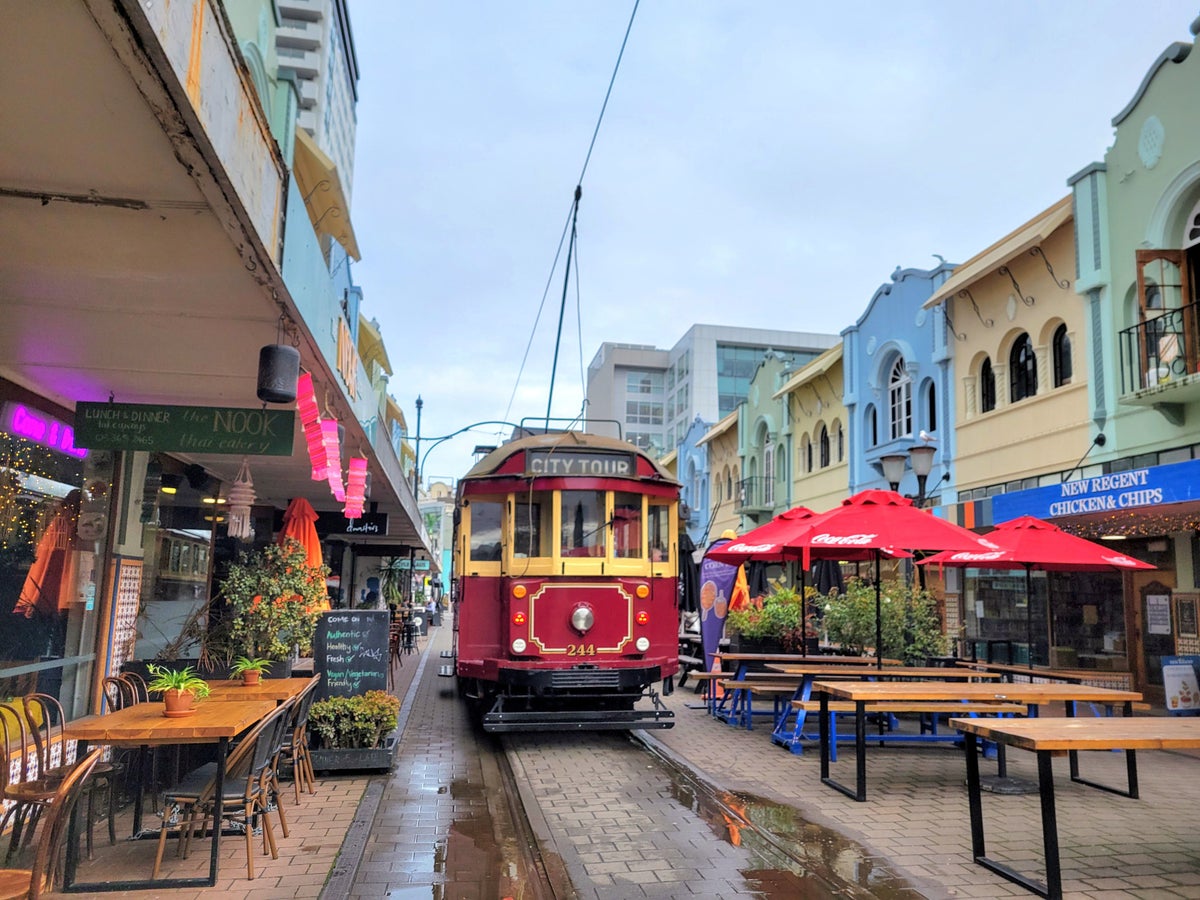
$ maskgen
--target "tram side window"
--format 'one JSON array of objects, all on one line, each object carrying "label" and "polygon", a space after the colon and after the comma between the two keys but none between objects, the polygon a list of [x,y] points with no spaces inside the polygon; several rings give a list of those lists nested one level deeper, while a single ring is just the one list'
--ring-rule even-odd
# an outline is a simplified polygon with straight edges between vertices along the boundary
[{"label": "tram side window", "polygon": [[473,561],[499,561],[501,557],[501,531],[503,506],[500,502],[482,501],[473,501],[470,506],[471,533],[470,538],[470,556]]},{"label": "tram side window", "polygon": [[648,534],[651,557],[653,562],[669,561],[671,544],[670,537],[670,506],[658,504],[652,502],[649,507],[648,524]]},{"label": "tram side window", "polygon": [[553,532],[551,516],[552,508],[552,496],[547,494],[517,496],[514,506],[514,557],[550,557],[552,553],[551,537]]},{"label": "tram side window", "polygon": [[603,557],[606,553],[607,523],[605,519],[605,493],[593,491],[562,491],[561,496],[561,519],[560,552],[563,557]]},{"label": "tram side window", "polygon": [[612,523],[614,554],[617,558],[642,558],[642,495],[622,492],[615,492],[614,497],[613,516]]}]

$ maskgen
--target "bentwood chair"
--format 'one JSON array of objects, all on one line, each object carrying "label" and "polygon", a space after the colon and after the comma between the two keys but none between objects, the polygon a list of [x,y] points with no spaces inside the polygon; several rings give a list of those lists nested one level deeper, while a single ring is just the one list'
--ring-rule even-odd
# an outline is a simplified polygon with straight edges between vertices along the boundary
[{"label": "bentwood chair", "polygon": [[280,758],[291,762],[296,801],[299,805],[302,788],[310,794],[315,794],[315,775],[308,746],[307,724],[311,707],[315,697],[321,676],[318,674],[312,678],[310,683],[294,702],[294,707],[290,722],[290,734],[286,734]]},{"label": "bentwood chair", "polygon": [[0,897],[39,899],[43,893],[53,889],[58,857],[72,811],[86,782],[100,761],[104,748],[96,747],[59,782],[47,804],[42,833],[39,840],[31,869],[8,868],[0,869]]},{"label": "bentwood chair", "polygon": [[254,879],[253,840],[255,822],[261,817],[264,847],[274,860],[278,858],[266,789],[264,789],[264,773],[270,764],[279,721],[290,713],[286,705],[281,705],[255,726],[231,751],[226,761],[226,775],[221,798],[216,796],[216,763],[208,763],[183,778],[179,784],[164,791],[162,821],[152,877],[158,879],[169,829],[177,815],[179,826],[177,852],[186,859],[192,833],[212,821],[212,827],[222,827],[223,819],[234,819],[245,828],[248,878]]},{"label": "bentwood chair", "polygon": [[[56,781],[62,779],[75,768],[75,764],[62,764],[62,755],[66,746],[64,733],[65,721],[64,711],[57,698],[47,694],[33,693],[22,698],[26,722],[33,738],[38,762],[38,779]],[[102,790],[107,790],[107,821],[110,845],[116,843],[115,823],[116,815],[116,784],[126,767],[119,762],[101,760],[95,764],[88,782],[87,850],[88,858],[93,858],[93,826],[96,794]]]}]

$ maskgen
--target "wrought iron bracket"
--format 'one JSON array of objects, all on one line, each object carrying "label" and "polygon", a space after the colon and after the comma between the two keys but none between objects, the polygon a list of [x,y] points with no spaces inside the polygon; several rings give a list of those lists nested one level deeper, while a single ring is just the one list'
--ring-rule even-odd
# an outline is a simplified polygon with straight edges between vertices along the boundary
[{"label": "wrought iron bracket", "polygon": [[985,328],[992,328],[995,324],[994,320],[989,318],[985,319],[982,314],[978,305],[968,288],[962,288],[957,295],[959,297],[964,297],[969,300],[978,319]]},{"label": "wrought iron bracket", "polygon": [[1059,279],[1049,261],[1042,250],[1040,246],[1035,246],[1029,250],[1030,256],[1040,257],[1043,261],[1046,268],[1051,277],[1059,288],[1065,290],[1070,289],[1070,281],[1066,279]]},{"label": "wrought iron bracket", "polygon": [[1024,295],[1014,275],[1007,265],[1001,265],[998,270],[998,274],[1008,276],[1017,295],[1026,306],[1033,306],[1035,303],[1035,299],[1031,294],[1028,298]]},{"label": "wrought iron bracket", "polygon": [[943,314],[951,333],[957,341],[966,341],[966,334],[958,332],[955,328],[950,308],[951,300],[948,298],[942,305]]}]

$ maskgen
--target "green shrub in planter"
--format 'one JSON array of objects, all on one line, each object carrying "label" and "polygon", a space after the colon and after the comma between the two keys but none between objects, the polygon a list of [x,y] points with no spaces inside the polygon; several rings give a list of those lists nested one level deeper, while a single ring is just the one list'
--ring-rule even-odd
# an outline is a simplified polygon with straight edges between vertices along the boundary
[{"label": "green shrub in planter", "polygon": [[[936,598],[916,585],[909,586],[898,580],[881,582],[882,655],[889,658],[898,658],[910,665],[922,665],[928,657],[945,655],[949,638],[944,634]],[[845,593],[830,596],[823,600],[823,624],[830,642],[840,645],[845,653],[861,654],[876,643],[876,593],[872,583],[857,579],[847,581]]]},{"label": "green shrub in planter", "polygon": [[810,603],[802,603],[800,593],[795,587],[778,587],[769,595],[751,600],[746,607],[728,612],[726,620],[726,631],[754,641],[777,639],[785,652],[801,652],[805,637],[812,638],[817,636],[811,602],[817,595],[814,588],[806,585],[805,596]]},{"label": "green shrub in planter", "polygon": [[317,736],[321,747],[332,749],[374,748],[379,746],[382,737],[397,728],[400,700],[384,691],[375,690],[349,697],[332,697],[314,702],[310,710],[308,725],[309,731]]}]

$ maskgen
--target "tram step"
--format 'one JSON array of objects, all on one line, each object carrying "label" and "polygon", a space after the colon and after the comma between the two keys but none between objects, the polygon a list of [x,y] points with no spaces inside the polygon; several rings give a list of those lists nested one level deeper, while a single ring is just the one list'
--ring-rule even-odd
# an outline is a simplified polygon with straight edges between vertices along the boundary
[{"label": "tram step", "polygon": [[454,659],[456,656],[455,651],[451,650],[444,650],[440,652],[440,658],[447,659]]},{"label": "tram step", "polygon": [[455,667],[451,665],[443,665],[438,667],[438,677],[455,677]]}]

